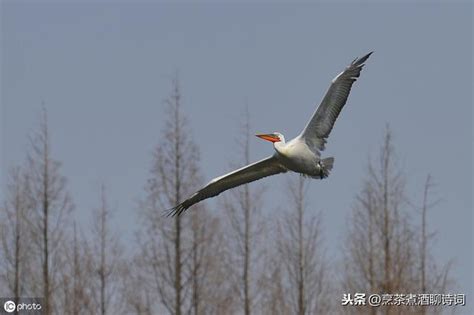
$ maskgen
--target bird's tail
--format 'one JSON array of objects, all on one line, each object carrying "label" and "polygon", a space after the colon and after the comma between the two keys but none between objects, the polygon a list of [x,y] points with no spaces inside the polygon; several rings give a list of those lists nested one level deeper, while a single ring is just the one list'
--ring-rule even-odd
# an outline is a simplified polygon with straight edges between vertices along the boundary
[{"label": "bird's tail", "polygon": [[321,171],[321,179],[329,176],[331,170],[332,170],[334,162],[334,157],[331,157],[323,159],[320,161]]}]

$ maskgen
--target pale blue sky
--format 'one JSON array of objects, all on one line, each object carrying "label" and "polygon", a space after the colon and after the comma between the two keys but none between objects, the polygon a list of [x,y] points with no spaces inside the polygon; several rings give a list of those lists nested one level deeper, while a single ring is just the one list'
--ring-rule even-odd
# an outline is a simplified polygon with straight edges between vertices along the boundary
[{"label": "pale blue sky", "polygon": [[[350,208],[363,177],[368,154],[376,155],[387,121],[393,129],[394,141],[412,196],[419,202],[425,176],[430,172],[437,183],[436,191],[443,202],[431,211],[430,226],[438,231],[435,253],[439,260],[455,259],[453,273],[460,285],[460,292],[472,295],[473,266],[472,173],[472,5],[467,3],[429,5],[421,4],[276,4],[212,4],[108,3],[80,2],[63,4],[1,1],[1,184],[4,189],[5,169],[23,159],[28,144],[27,135],[37,127],[42,100],[48,107],[54,157],[62,162],[76,206],[76,215],[84,223],[88,223],[90,210],[97,205],[99,183],[106,182],[111,203],[117,211],[115,224],[129,239],[135,229],[136,201],[142,196],[153,149],[160,139],[163,128],[163,100],[170,92],[170,77],[178,68],[184,95],[184,109],[189,118],[195,141],[201,147],[202,171],[207,180],[229,170],[229,160],[235,160],[235,142],[244,105],[248,101],[254,132],[281,131],[288,139],[298,134],[325,92],[331,79],[354,58],[374,50],[330,137],[325,155],[336,157],[334,171],[327,180],[310,182],[309,192],[312,207],[323,212],[326,244],[333,259],[338,259]],[[268,207],[286,202],[282,194],[284,176],[266,179]],[[251,141],[253,160],[272,153],[270,145],[256,138]],[[275,196],[271,194],[272,189],[280,192]]]}]

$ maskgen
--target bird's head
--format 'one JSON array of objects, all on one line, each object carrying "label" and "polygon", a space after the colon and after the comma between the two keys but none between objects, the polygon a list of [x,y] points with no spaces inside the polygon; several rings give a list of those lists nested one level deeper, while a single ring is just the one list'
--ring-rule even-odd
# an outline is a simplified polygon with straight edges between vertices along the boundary
[{"label": "bird's head", "polygon": [[285,139],[283,135],[282,134],[278,132],[273,132],[275,133],[265,134],[257,134],[256,136],[267,141],[269,141],[275,144],[275,143],[280,142],[285,143]]}]

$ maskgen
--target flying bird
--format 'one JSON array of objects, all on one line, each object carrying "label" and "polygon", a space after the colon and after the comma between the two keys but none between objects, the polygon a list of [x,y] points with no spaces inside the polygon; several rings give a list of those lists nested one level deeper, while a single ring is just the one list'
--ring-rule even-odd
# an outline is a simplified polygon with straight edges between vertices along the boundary
[{"label": "flying bird", "polygon": [[238,186],[258,180],[265,177],[291,171],[307,176],[318,179],[326,178],[333,167],[334,157],[321,158],[321,153],[324,149],[328,137],[340,112],[347,101],[352,85],[360,75],[365,62],[373,52],[371,52],[361,58],[357,58],[342,72],[333,79],[329,88],[317,109],[301,133],[290,141],[286,142],[284,136],[278,132],[266,134],[259,134],[255,136],[273,143],[275,153],[271,156],[211,180],[207,185],[176,206],[168,210],[166,214],[170,216],[180,215],[191,206],[203,200],[216,196],[225,191]]}]

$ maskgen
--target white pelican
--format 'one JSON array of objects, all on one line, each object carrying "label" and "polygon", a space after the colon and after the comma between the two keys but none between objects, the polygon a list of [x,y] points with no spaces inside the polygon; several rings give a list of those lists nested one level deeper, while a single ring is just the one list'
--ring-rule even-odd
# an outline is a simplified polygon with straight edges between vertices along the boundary
[{"label": "white pelican", "polygon": [[213,197],[229,189],[269,176],[290,171],[296,172],[313,178],[322,179],[328,176],[333,166],[334,157],[322,158],[320,152],[324,150],[326,141],[340,112],[347,101],[352,85],[360,75],[365,62],[373,52],[371,52],[361,58],[357,58],[342,72],[334,78],[324,98],[300,135],[288,142],[281,133],[277,132],[269,134],[257,134],[256,136],[273,143],[275,153],[271,156],[222,176],[213,179],[207,185],[173,208],[167,210],[167,215],[179,215],[193,205],[205,199]]}]

